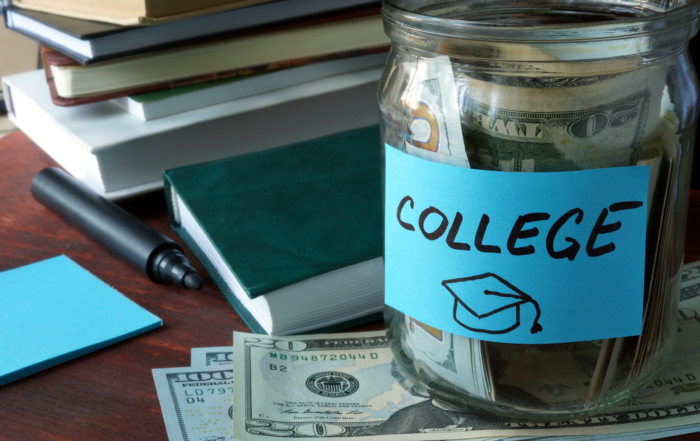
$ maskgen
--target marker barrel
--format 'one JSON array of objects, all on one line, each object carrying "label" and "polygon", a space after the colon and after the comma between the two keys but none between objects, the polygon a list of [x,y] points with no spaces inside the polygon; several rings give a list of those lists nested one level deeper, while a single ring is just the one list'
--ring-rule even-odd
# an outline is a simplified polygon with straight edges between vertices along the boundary
[{"label": "marker barrel", "polygon": [[154,282],[163,283],[157,276],[152,260],[162,249],[176,249],[182,251],[180,246],[157,231],[139,220],[112,202],[102,197],[85,185],[59,169],[53,167],[44,169],[36,175],[32,182],[31,191],[36,200],[82,231],[94,240],[141,272],[145,274]]}]

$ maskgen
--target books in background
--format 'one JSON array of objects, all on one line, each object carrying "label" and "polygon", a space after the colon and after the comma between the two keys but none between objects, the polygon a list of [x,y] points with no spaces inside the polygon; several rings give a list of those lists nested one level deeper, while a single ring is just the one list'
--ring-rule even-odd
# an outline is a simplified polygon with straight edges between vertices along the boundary
[{"label": "books in background", "polygon": [[[44,0],[24,0],[4,11],[7,26],[40,40],[47,46],[42,51],[42,58],[54,103],[63,106],[77,105],[222,79],[245,76],[389,51],[389,39],[384,35],[380,11],[375,0],[339,0],[331,2],[320,2],[309,0],[291,0],[260,4],[225,12],[224,20],[216,13],[149,27],[123,27],[82,20],[71,17],[70,7],[61,10],[60,15],[31,11],[49,8]],[[67,3],[90,9],[99,5],[92,0],[75,0]],[[139,1],[120,6],[120,0],[108,6],[113,9],[134,7]],[[171,7],[195,8],[193,2],[175,2]],[[143,0],[147,3],[157,2],[153,10],[163,6],[161,0]],[[219,0],[228,5],[236,2]]]},{"label": "books in background", "polygon": [[199,0],[195,1],[179,0],[111,0],[107,1],[93,0],[12,0],[13,4],[23,8],[90,20],[100,21],[122,25],[144,25],[161,23],[224,10],[238,8],[265,2],[272,0]]},{"label": "books in background", "polygon": [[[0,77],[29,70],[35,69],[39,67],[39,45],[34,41],[21,35],[6,29],[4,25],[0,23],[0,46],[2,49],[2,55],[0,58]],[[0,139],[16,129],[14,126],[4,114],[7,112],[2,91],[0,91]],[[3,7],[0,1],[0,9]]]},{"label": "books in background", "polygon": [[128,27],[29,10],[11,6],[5,10],[6,26],[66,55],[83,65],[150,51],[220,34],[228,34],[295,20],[305,19],[344,11],[350,8],[377,7],[382,3],[378,0],[337,0],[329,1],[307,0],[286,0],[258,4],[254,6],[225,11],[152,26]]},{"label": "books in background", "polygon": [[319,24],[314,21],[297,27],[184,47],[87,66],[82,66],[70,58],[53,50],[42,50],[47,77],[55,103],[61,105],[72,105],[109,99],[127,95],[165,89],[178,85],[277,70],[340,58],[364,55],[388,49],[388,41],[383,32],[380,15],[358,16],[358,12],[347,15],[336,16]]},{"label": "books in background", "polygon": [[[253,74],[177,87],[159,91],[117,98],[111,101],[140,119],[146,121],[242,98],[352,72],[357,72],[353,76],[357,82],[364,78],[370,82],[375,81],[386,61],[386,52],[316,63],[284,70],[258,74]],[[276,95],[281,98],[285,91]],[[244,110],[242,104],[238,110]]]},{"label": "books in background", "polygon": [[227,159],[165,171],[164,176],[172,225],[194,252],[237,312],[254,332],[280,335],[306,332],[314,329],[347,326],[376,317],[383,309],[382,219],[379,127],[375,125],[287,146]]},{"label": "books in background", "polygon": [[114,199],[162,188],[162,170],[260,150],[377,123],[376,94],[380,69],[374,68],[315,81],[144,122],[108,101],[70,107],[59,107],[52,104],[42,70],[3,77],[3,89],[11,99],[9,118],[36,143],[70,173],[102,195]]},{"label": "books in background", "polygon": [[[376,90],[388,49],[376,0],[340,0],[321,2],[310,0],[289,0],[248,5],[222,0],[226,10],[184,18],[169,23],[142,27],[127,27],[87,21],[74,8],[104,8],[106,3],[89,0],[70,0],[60,7],[41,0],[24,0],[5,10],[8,25],[42,41],[45,76],[39,71],[5,77],[2,88],[13,97],[9,106],[10,118],[66,170],[106,197],[122,198],[162,187],[161,172],[167,169],[261,150],[377,123]],[[181,2],[144,1],[175,7]],[[120,1],[110,3],[110,8],[121,9]],[[170,10],[168,17],[180,14]],[[197,4],[206,10],[206,2]]]},{"label": "books in background", "polygon": [[2,49],[2,56],[0,59],[0,77],[6,75],[22,72],[28,70],[33,70],[39,68],[39,45],[34,41],[30,39],[9,30],[2,24],[0,24],[0,46]]}]

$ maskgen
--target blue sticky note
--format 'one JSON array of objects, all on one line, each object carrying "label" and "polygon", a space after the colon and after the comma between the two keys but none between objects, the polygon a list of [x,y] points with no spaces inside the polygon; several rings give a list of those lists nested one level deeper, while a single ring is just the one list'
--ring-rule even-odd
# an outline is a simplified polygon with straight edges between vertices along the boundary
[{"label": "blue sticky note", "polygon": [[139,334],[162,325],[162,320],[142,308],[97,278],[65,256],[60,256],[48,260],[0,273],[0,385],[7,383],[41,370]]},{"label": "blue sticky note", "polygon": [[562,343],[639,335],[642,328],[649,165],[566,172],[540,173],[509,173],[459,168],[420,159],[386,146],[385,239],[385,300],[387,304],[424,323],[447,332],[487,341],[527,344]]}]

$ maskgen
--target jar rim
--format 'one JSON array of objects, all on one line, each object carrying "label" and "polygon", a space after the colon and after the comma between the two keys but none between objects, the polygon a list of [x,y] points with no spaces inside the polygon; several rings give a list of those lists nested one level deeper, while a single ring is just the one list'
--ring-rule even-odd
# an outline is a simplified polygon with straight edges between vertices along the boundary
[{"label": "jar rim", "polygon": [[698,32],[698,19],[700,15],[700,0],[688,0],[681,6],[664,11],[654,12],[649,15],[625,18],[613,21],[608,21],[546,25],[514,25],[488,21],[470,21],[432,16],[400,7],[401,0],[383,0],[383,11],[385,22],[394,23],[417,31],[454,38],[470,40],[506,40],[522,42],[545,42],[556,43],[564,41],[628,38],[657,33],[671,33],[682,29],[686,42]]}]

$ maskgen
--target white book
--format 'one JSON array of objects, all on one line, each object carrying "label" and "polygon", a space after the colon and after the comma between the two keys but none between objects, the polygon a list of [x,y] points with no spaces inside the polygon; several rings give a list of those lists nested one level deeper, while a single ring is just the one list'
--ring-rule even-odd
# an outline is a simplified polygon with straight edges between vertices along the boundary
[{"label": "white book", "polygon": [[51,100],[44,73],[40,70],[9,76],[2,79],[10,119],[49,155],[71,174],[105,197],[117,199],[151,191],[163,187],[162,174],[163,170],[237,155],[293,143],[378,123],[376,95],[381,69],[374,68],[324,79],[144,122],[109,101],[70,107],[55,106]]},{"label": "white book", "polygon": [[[387,58],[387,52],[382,53],[322,62],[294,68],[247,77],[236,78],[231,81],[216,81],[216,85],[203,88],[197,88],[185,93],[179,93],[178,90],[190,90],[188,87],[114,99],[112,102],[144,121],[151,120],[254,95],[310,82],[334,76],[366,69],[383,67]],[[254,101],[247,103],[254,106]]]}]

